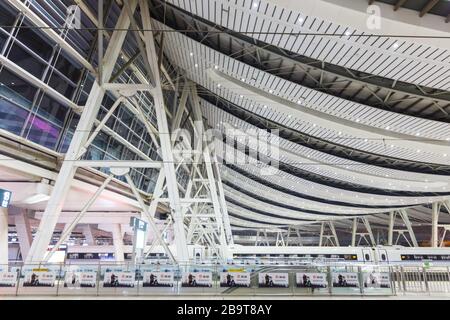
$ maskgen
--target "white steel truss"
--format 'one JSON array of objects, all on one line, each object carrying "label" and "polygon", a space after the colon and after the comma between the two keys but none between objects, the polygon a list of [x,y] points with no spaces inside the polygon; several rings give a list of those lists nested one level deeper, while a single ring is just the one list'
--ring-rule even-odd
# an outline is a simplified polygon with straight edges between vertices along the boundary
[{"label": "white steel truss", "polygon": [[[56,182],[25,262],[40,262],[45,260],[51,255],[46,255],[48,246],[68,193],[76,171],[79,166],[86,167],[92,166],[99,167],[120,168],[141,167],[160,168],[159,188],[154,189],[158,198],[164,180],[168,196],[168,203],[173,221],[177,258],[180,262],[189,260],[184,227],[184,221],[171,144],[170,140],[168,123],[164,103],[156,51],[153,36],[148,2],[139,0],[142,28],[138,27],[133,15],[139,3],[135,0],[131,0],[126,2],[118,19],[104,56],[100,59],[101,63],[87,102],[81,113],[80,120],[76,129],[58,176]],[[162,163],[154,162],[147,158],[139,163],[114,162],[88,161],[82,161],[81,158],[100,130],[105,129],[105,123],[121,103],[128,108],[142,121],[155,143],[159,147],[158,152],[162,159]],[[143,37],[144,41],[138,41],[141,54],[144,58],[150,83],[125,84],[117,83],[109,83],[115,65],[122,48],[127,32],[123,32],[133,25],[133,32],[137,34],[139,40]],[[155,112],[157,120],[157,128],[153,128],[144,115],[135,95],[143,90],[150,93],[153,99]],[[143,212],[143,217],[154,227],[153,218],[158,201],[153,201],[147,206],[132,181],[126,169],[125,177]],[[108,91],[118,98],[101,122],[96,120],[102,100]],[[91,200],[85,206],[79,216],[83,215],[98,195],[106,186],[113,176],[107,178]],[[78,221],[74,221],[61,238],[59,243],[65,240]],[[160,232],[155,228],[156,237],[161,244],[166,245],[160,239]],[[143,34],[137,29],[144,29]],[[166,248],[167,253],[171,256],[170,251]]]},{"label": "white steel truss", "polygon": [[[418,243],[415,236],[407,211],[404,208],[399,210],[393,211],[389,213],[389,220],[388,241],[388,245],[396,245],[401,238],[405,239],[409,246],[418,247]],[[395,220],[398,215],[403,221],[405,227],[402,228],[395,228]],[[394,242],[394,234],[397,233],[397,237]],[[405,236],[406,232],[409,236],[409,239]]]},{"label": "white steel truss", "polygon": [[[358,246],[361,244],[366,244],[371,246],[375,246],[376,242],[373,234],[372,229],[368,220],[366,217],[355,217],[354,219],[353,217],[352,232],[352,246]],[[365,230],[364,232],[358,231],[358,222],[362,222],[364,226]]]},{"label": "white steel truss", "polygon": [[[180,163],[184,166],[177,166],[178,171],[184,168],[188,170],[190,176],[183,203],[183,212],[185,212],[185,223],[187,231],[187,244],[200,244],[210,248],[209,252],[219,258],[224,259],[227,255],[227,249],[233,242],[226,204],[217,160],[214,149],[210,149],[205,132],[199,101],[195,85],[186,80],[184,86],[180,107],[175,116],[175,128],[181,124],[182,113],[186,112],[187,119],[191,120],[194,138],[194,146],[190,145],[189,141],[181,136],[183,142],[176,144],[180,148],[174,150],[180,157]],[[187,113],[186,104],[189,98],[192,113]],[[186,160],[186,154],[190,156]]]},{"label": "white steel truss", "polygon": [[320,231],[319,246],[340,246],[338,237],[335,229],[334,224],[332,221],[322,221]]},{"label": "white steel truss", "polygon": [[[150,224],[155,234],[154,241],[145,255],[149,254],[156,244],[161,244],[170,258],[175,262],[175,258],[161,236],[161,232],[156,227],[154,217],[159,204],[164,202],[170,210],[168,225],[173,227],[177,261],[189,261],[187,244],[202,244],[208,246],[215,255],[222,258],[226,256],[227,246],[233,244],[233,240],[217,159],[203,139],[203,122],[195,87],[186,85],[179,100],[178,111],[171,125],[172,132],[180,127],[188,96],[190,95],[195,121],[202,123],[200,127],[193,125],[199,142],[193,150],[185,142],[182,147],[194,152],[194,159],[189,170],[188,163],[176,162],[174,156],[175,147],[172,143],[163,95],[160,70],[175,89],[172,81],[163,66],[159,65],[152,29],[148,3],[144,0],[131,0],[125,2],[112,35],[103,31],[99,32],[99,66],[97,70],[91,70],[96,77],[85,107],[80,108],[80,120],[74,134],[43,216],[26,260],[27,263],[46,261],[67,238],[89,208],[112,179],[116,176],[124,176],[142,211],[142,218]],[[154,161],[138,150],[134,150],[143,160],[136,161],[108,160],[81,160],[99,132],[103,130],[120,138],[105,125],[120,105],[125,106],[143,123],[158,151],[161,161]],[[110,168],[111,173],[73,221],[65,229],[58,242],[50,253],[46,255],[48,246],[75,174],[78,167]],[[119,78],[117,74],[112,75],[117,59],[123,52],[122,47],[129,27],[136,38],[140,54],[144,59],[146,77],[137,76],[142,83],[121,83],[112,81]],[[151,201],[148,206],[129,175],[129,168],[151,168],[160,170]],[[136,95],[145,91],[152,95],[157,122],[156,129],[147,118]],[[101,103],[107,92],[118,98],[101,121],[97,120]],[[177,169],[189,172],[191,177],[185,190],[177,180]],[[99,5],[99,17],[95,23],[101,28],[103,19],[102,5]],[[103,56],[102,37],[109,38],[109,44]],[[134,16],[139,4],[142,28]],[[184,197],[180,196],[180,191],[184,191]],[[128,141],[122,141],[128,146]]]}]

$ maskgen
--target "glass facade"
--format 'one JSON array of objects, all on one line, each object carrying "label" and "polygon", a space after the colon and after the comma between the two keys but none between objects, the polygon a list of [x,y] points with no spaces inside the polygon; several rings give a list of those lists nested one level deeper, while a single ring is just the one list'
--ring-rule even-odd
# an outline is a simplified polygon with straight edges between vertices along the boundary
[{"label": "glass facade", "polygon": [[[8,6],[6,2],[0,2],[0,18],[2,26],[12,26],[0,28],[0,50],[3,57],[11,61],[79,106],[85,105],[94,80],[90,74],[79,64],[73,60],[38,29],[31,28],[32,24],[20,13]],[[0,128],[50,149],[62,153],[66,153],[80,116],[70,108],[55,100],[51,95],[36,87],[29,80],[20,77],[5,66],[0,66]],[[87,159],[100,160],[142,160],[142,156],[137,153],[136,149],[152,159],[159,160],[156,149],[142,122],[138,119],[122,104],[115,111],[105,125],[130,144],[121,143],[118,138],[103,131],[99,133],[83,157]],[[59,34],[95,67],[96,63],[96,35],[86,30],[67,30],[57,29]],[[66,7],[72,5],[74,1],[61,1],[30,1],[30,6],[36,14],[51,26],[63,27]],[[159,170],[151,169],[133,169],[131,175],[136,185],[145,192],[153,192]],[[136,98],[150,121],[156,128],[156,118],[153,108],[152,97],[147,93],[140,93]],[[115,99],[112,95],[107,95],[103,100],[98,120],[102,119],[114,103]],[[129,68],[115,81],[125,83],[133,83],[138,81],[134,72]],[[127,55],[133,55],[137,47],[133,48],[134,38],[128,33],[124,50]],[[117,11],[112,7],[108,12],[106,25],[112,26],[117,17]],[[82,14],[82,27],[93,28],[92,23]],[[135,67],[144,74],[142,58],[135,60]],[[121,56],[112,74],[114,74],[126,61]],[[187,174],[179,178],[182,185],[187,185]],[[107,167],[100,170],[107,172]]]}]

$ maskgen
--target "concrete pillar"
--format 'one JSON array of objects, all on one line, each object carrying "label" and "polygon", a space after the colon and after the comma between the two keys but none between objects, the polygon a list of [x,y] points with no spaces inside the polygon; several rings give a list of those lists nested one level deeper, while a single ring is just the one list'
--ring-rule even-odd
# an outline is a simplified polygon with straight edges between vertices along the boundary
[{"label": "concrete pillar", "polygon": [[26,210],[20,210],[22,211],[15,215],[15,225],[17,233],[22,259],[23,261],[26,258],[30,249],[32,241],[32,234],[29,219]]},{"label": "concrete pillar", "polygon": [[8,209],[6,208],[0,207],[0,265],[7,265],[8,263]]},{"label": "concrete pillar", "polygon": [[115,249],[115,258],[116,262],[123,262],[125,261],[124,256],[124,251],[123,238],[120,224],[113,224],[111,227],[112,234],[114,247]]},{"label": "concrete pillar", "polygon": [[83,235],[85,236],[86,242],[87,244],[91,246],[95,245],[95,240],[92,232],[91,225],[87,224],[85,225],[83,225],[82,228]]},{"label": "concrete pillar", "polygon": [[357,218],[353,218],[352,233],[352,240],[351,244],[353,248],[354,247],[356,246],[356,240],[357,224]]},{"label": "concrete pillar", "polygon": [[391,246],[392,246],[393,241],[393,237],[394,221],[395,215],[394,217],[394,212],[390,212],[389,215],[389,221],[388,238],[388,245]]},{"label": "concrete pillar", "polygon": [[432,204],[432,218],[431,247],[437,247],[439,246],[438,241],[439,243],[438,234],[438,224],[440,207],[440,203],[436,202]]}]

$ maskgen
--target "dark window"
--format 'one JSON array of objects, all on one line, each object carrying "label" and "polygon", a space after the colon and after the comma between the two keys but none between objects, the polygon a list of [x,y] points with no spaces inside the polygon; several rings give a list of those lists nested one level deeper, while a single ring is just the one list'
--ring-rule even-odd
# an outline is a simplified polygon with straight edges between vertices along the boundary
[{"label": "dark window", "polygon": [[11,132],[19,136],[24,125],[26,118],[29,112],[4,99],[0,97],[0,128]]},{"label": "dark window", "polygon": [[370,258],[369,254],[366,253],[365,256],[365,260],[368,261],[370,260]]},{"label": "dark window", "polygon": [[[16,102],[22,105],[27,108],[31,108],[31,103],[34,99],[35,94],[37,89],[32,86],[28,83],[22,79],[13,74],[4,68],[0,73],[0,82],[7,88],[11,89],[10,93],[10,97]],[[14,95],[15,92],[18,95]]]},{"label": "dark window", "polygon": [[37,116],[33,116],[28,123],[25,138],[51,149],[55,148],[61,129],[53,124]]},{"label": "dark window", "polygon": [[27,47],[31,49],[33,52],[37,53],[40,57],[46,61],[48,61],[52,54],[53,50],[52,46],[48,44],[48,40],[45,40],[31,28],[20,28],[18,32],[17,39]]},{"label": "dark window", "polygon": [[48,95],[44,94],[41,101],[37,112],[45,118],[50,120],[56,123],[61,126],[63,125],[68,109],[68,107],[63,106],[58,102],[49,97]]},{"label": "dark window", "polygon": [[76,88],[65,79],[60,76],[56,73],[54,72],[51,76],[49,81],[48,84],[54,89],[66,97],[72,100],[72,96]]},{"label": "dark window", "polygon": [[382,261],[386,261],[386,256],[383,252],[381,255],[381,257]]},{"label": "dark window", "polygon": [[18,44],[16,42],[12,47],[10,52],[8,56],[9,59],[25,70],[30,73],[34,76],[40,79],[42,76],[46,66],[43,62],[32,56],[32,54],[28,52]]}]

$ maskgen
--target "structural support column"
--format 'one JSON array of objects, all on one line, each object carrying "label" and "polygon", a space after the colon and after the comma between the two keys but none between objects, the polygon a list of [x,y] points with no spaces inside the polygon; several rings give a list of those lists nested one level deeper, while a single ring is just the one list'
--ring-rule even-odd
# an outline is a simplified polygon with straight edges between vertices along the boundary
[{"label": "structural support column", "polygon": [[403,220],[407,228],[407,230],[411,239],[411,241],[414,247],[418,247],[418,243],[415,236],[412,226],[407,213],[406,210],[401,210],[400,213]]},{"label": "structural support column", "polygon": [[431,242],[431,247],[437,247],[439,246],[438,231],[438,224],[440,208],[440,203],[436,202],[432,204],[432,223]]},{"label": "structural support column", "polygon": [[91,225],[87,224],[88,225],[84,225],[82,229],[83,233],[84,237],[85,235],[86,242],[87,244],[92,246],[95,245],[95,241],[92,230]]},{"label": "structural support column", "polygon": [[8,209],[6,208],[0,207],[0,267],[4,267],[3,266],[8,264]]},{"label": "structural support column", "polygon": [[365,217],[363,217],[362,220],[366,229],[372,246],[376,246],[375,238],[374,237],[370,224],[367,218]]},{"label": "structural support column", "polygon": [[[130,22],[129,17],[123,9],[117,21],[116,28],[110,40],[109,45],[104,58],[105,64],[102,69],[102,79],[96,79],[93,84],[86,105],[83,109],[80,119],[67,152],[51,195],[44,212],[38,229],[26,260],[27,263],[35,262],[39,262],[43,260],[47,251],[48,246],[72,182],[77,168],[74,163],[78,158],[82,147],[86,142],[96,119],[105,91],[99,84],[107,82],[110,78],[127,33],[122,29],[128,29]],[[130,0],[129,4],[133,12],[137,4],[135,0]]]},{"label": "structural support column", "polygon": [[388,238],[388,245],[391,246],[392,246],[393,242],[393,236],[394,224],[395,214],[394,212],[390,212],[389,215],[389,221]]},{"label": "structural support column", "polygon": [[175,169],[168,123],[166,115],[159,71],[159,68],[152,29],[149,6],[146,0],[139,0],[145,42],[146,48],[146,52],[150,69],[149,71],[153,78],[155,88],[151,91],[154,101],[154,106],[157,120],[158,130],[160,134],[161,155],[164,162],[164,170],[166,177],[166,181],[167,189],[170,201],[170,206],[173,213],[175,237],[175,242],[177,250],[177,257],[179,261],[188,261],[189,257],[186,240],[186,236],[184,228],[184,219],[181,206],[179,192],[177,182]]},{"label": "structural support column", "polygon": [[124,251],[123,238],[120,224],[114,224],[111,226],[111,230],[113,239],[113,243],[115,250],[115,261],[118,262],[123,262],[125,261],[124,256]]},{"label": "structural support column", "polygon": [[351,244],[353,248],[354,247],[356,246],[356,240],[357,224],[357,218],[353,218],[352,235],[352,240]]},{"label": "structural support column", "polygon": [[15,225],[19,243],[21,255],[23,260],[27,257],[31,245],[32,239],[32,234],[30,225],[28,217],[26,215],[26,210],[21,209],[19,213],[15,216]]}]

